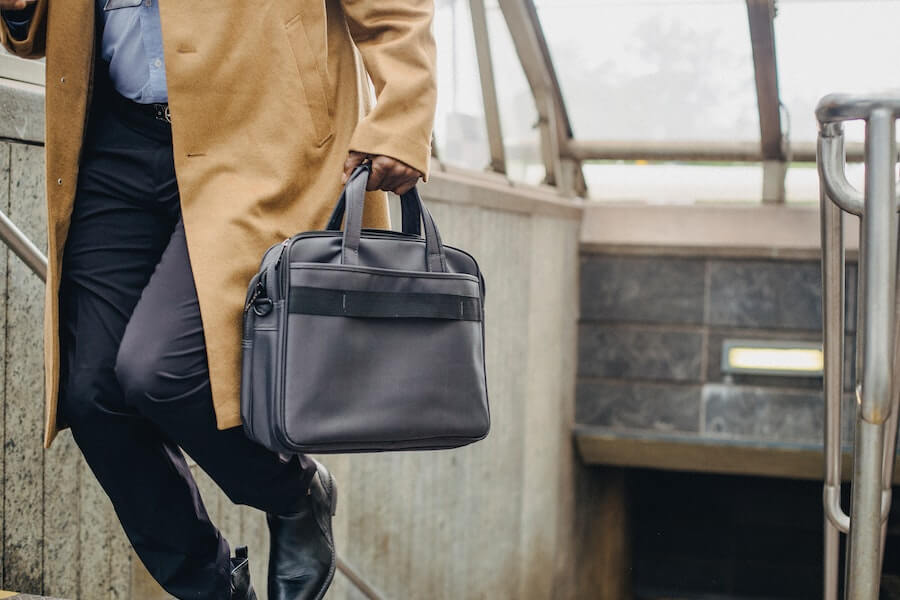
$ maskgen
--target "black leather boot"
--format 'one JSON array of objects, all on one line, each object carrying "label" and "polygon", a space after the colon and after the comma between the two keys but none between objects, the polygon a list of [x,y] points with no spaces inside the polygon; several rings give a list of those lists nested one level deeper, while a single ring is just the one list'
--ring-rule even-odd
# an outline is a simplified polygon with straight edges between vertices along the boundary
[{"label": "black leather boot", "polygon": [[246,546],[237,547],[235,551],[236,556],[231,559],[231,600],[257,600],[257,596],[250,581],[250,576],[248,556],[248,551]]},{"label": "black leather boot", "polygon": [[321,600],[332,582],[336,561],[332,530],[332,517],[336,510],[337,492],[335,479],[321,463],[314,461],[317,471],[313,477],[302,508],[294,514],[283,516],[266,513],[270,534],[270,552],[268,570],[268,600]]}]

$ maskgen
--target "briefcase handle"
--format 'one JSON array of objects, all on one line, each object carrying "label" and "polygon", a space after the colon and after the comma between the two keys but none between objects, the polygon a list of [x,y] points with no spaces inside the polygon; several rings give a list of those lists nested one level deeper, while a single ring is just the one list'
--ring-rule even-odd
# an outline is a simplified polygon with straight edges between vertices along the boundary
[{"label": "briefcase handle", "polygon": [[[352,172],[337,203],[327,226],[328,230],[338,230],[346,206],[346,215],[343,238],[341,263],[354,265],[359,263],[359,248],[365,200],[366,187],[371,169],[370,163],[362,163]],[[420,218],[425,230],[426,270],[433,272],[446,272],[446,258],[439,231],[430,213],[422,201],[415,187],[401,196],[404,220],[404,232],[412,233],[412,218],[416,221],[415,229],[418,229],[418,222]]]},{"label": "briefcase handle", "polygon": [[[417,236],[421,235],[421,213],[418,202],[414,198],[406,197],[401,197],[401,203],[402,232],[408,234]],[[335,206],[327,224],[326,230],[340,231],[345,211],[345,195],[341,194],[340,198]]]}]

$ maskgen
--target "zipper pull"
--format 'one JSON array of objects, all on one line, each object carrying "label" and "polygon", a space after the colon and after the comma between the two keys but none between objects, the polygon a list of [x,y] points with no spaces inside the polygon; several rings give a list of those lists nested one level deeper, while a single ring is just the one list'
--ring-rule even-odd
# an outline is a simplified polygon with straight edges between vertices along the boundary
[{"label": "zipper pull", "polygon": [[246,302],[244,309],[245,312],[249,310],[260,296],[264,296],[265,292],[265,287],[264,283],[260,277],[257,282],[253,292]]},{"label": "zipper pull", "polygon": [[275,264],[276,269],[280,265],[282,258],[290,242],[291,238],[287,237],[281,244],[281,249],[278,257]]}]

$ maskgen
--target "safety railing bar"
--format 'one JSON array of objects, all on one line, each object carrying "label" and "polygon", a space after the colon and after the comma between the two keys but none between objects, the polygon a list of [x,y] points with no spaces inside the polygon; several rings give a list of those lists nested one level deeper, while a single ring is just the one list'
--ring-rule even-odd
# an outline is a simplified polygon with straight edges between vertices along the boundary
[{"label": "safety railing bar", "polygon": [[900,115],[900,92],[896,92],[869,95],[841,94],[829,94],[822,98],[817,105],[815,111],[818,122],[822,124],[833,123],[850,120],[865,120],[875,111],[885,111],[895,118]]},{"label": "safety railing bar", "polygon": [[[825,483],[823,491],[823,505],[826,517],[831,526],[844,533],[849,531],[849,517],[840,507],[841,473],[841,406],[842,402],[844,346],[843,340],[844,320],[844,270],[843,223],[840,207],[831,201],[825,189],[820,189],[820,208],[822,220],[821,238],[822,248],[822,279],[825,292],[823,296],[823,331],[825,420],[824,426],[825,474]],[[823,150],[820,144],[819,151]]]},{"label": "safety railing bar", "polygon": [[[817,146],[818,166],[825,187],[829,197],[845,211],[858,216],[862,216],[863,206],[863,194],[848,181],[845,170],[846,161],[845,144],[841,122],[822,124]],[[897,197],[898,210],[900,210],[900,193]]]},{"label": "safety railing bar", "polygon": [[823,497],[826,516],[829,522],[838,530],[843,533],[848,533],[850,524],[850,517],[845,513],[840,505],[840,499],[841,487],[827,484],[825,486]]},{"label": "safety railing bar", "polygon": [[862,377],[864,383],[861,415],[866,422],[883,425],[889,416],[891,401],[890,379],[893,367],[893,326],[894,321],[897,241],[896,210],[895,206],[883,206],[884,199],[893,200],[896,196],[894,173],[895,156],[894,147],[895,115],[885,109],[878,109],[868,117],[866,137],[867,160],[866,165],[866,180],[867,198],[864,222],[866,239],[860,243],[866,246],[867,276],[876,276],[867,281],[863,291],[866,318],[872,322],[866,329]]},{"label": "safety railing bar", "polygon": [[840,540],[840,533],[834,526],[830,526],[826,518],[824,553],[823,586],[823,600],[837,600],[838,596],[838,582],[839,584],[838,572]]},{"label": "safety railing bar", "polygon": [[[883,506],[887,505],[888,510],[882,512],[882,525],[880,545],[880,560],[879,571],[883,565],[887,531],[887,522],[890,511],[892,485],[895,467],[896,440],[900,423],[900,328],[899,324],[895,322],[894,335],[894,361],[892,375],[892,412],[886,427],[886,439],[883,467],[882,480],[883,494],[888,493],[887,498],[883,498]],[[896,306],[894,312],[895,316],[900,310],[900,276],[896,282],[897,290],[895,297]]]},{"label": "safety railing bar", "polygon": [[42,281],[46,281],[47,265],[47,259],[44,255],[33,243],[9,218],[4,212],[0,210],[0,240],[8,246],[34,273],[40,277]]},{"label": "safety railing bar", "polygon": [[896,153],[894,136],[896,116],[891,108],[876,105],[867,115],[866,136],[866,188],[863,224],[865,233],[859,244],[865,249],[865,264],[859,266],[866,278],[861,290],[861,302],[865,308],[865,337],[862,343],[863,356],[862,383],[855,439],[853,482],[851,486],[851,524],[848,543],[850,550],[847,561],[847,596],[855,600],[876,600],[879,591],[881,564],[881,535],[886,496],[882,492],[882,476],[885,445],[885,424],[891,414],[894,324],[897,242],[896,186],[894,176]]},{"label": "safety railing bar", "polygon": [[844,138],[840,123],[829,123],[822,127],[817,143],[818,155],[818,170],[828,196],[845,211],[860,217],[863,211],[863,194],[847,181],[845,170],[846,158],[844,144]]},{"label": "safety railing bar", "polygon": [[354,587],[370,600],[385,600],[385,596],[367,582],[363,578],[354,567],[338,556],[337,559],[337,568],[350,582]]},{"label": "safety railing bar", "polygon": [[[876,600],[879,592],[887,520],[890,509],[898,423],[900,419],[900,332],[896,317],[900,304],[898,296],[898,209],[900,205],[896,179],[897,149],[895,139],[896,121],[900,114],[900,93],[871,96],[830,95],[821,100],[815,112],[820,126],[817,144],[822,226],[823,330],[825,373],[825,483],[822,494],[825,511],[825,541],[824,599],[837,600],[839,531],[848,532],[845,583],[845,597],[854,600]],[[840,434],[844,330],[843,322],[845,258],[843,244],[842,215],[843,211],[860,216],[858,276],[856,422],[849,520],[840,505]],[[847,181],[842,120],[865,120],[865,193],[860,192]]]}]

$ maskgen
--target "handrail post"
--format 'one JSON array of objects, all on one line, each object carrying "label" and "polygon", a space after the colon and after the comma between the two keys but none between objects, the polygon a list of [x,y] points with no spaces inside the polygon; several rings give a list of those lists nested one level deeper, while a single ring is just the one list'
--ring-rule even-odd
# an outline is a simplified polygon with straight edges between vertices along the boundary
[{"label": "handrail post", "polygon": [[[842,211],[839,206],[830,201],[823,185],[820,192],[823,299],[823,331],[825,420],[824,425],[825,477],[823,496],[825,537],[824,558],[824,600],[838,600],[838,570],[840,533],[849,531],[849,518],[840,507],[841,473],[841,404],[843,385],[843,372],[844,350],[843,340],[844,320],[844,256]],[[820,177],[823,165],[819,160]]]},{"label": "handrail post", "polygon": [[897,212],[895,206],[894,166],[895,162],[895,115],[886,108],[877,108],[869,115],[866,128],[866,186],[864,203],[865,265],[866,278],[861,295],[866,317],[865,338],[863,342],[863,370],[859,396],[858,419],[855,444],[854,481],[851,490],[851,518],[850,522],[847,591],[848,598],[874,600],[878,597],[880,579],[880,553],[882,502],[882,475],[885,447],[885,425],[891,413],[891,378],[893,366],[893,335],[897,242]]},{"label": "handrail post", "polygon": [[[884,96],[876,97],[826,96],[815,110],[821,127],[817,147],[822,228],[823,317],[825,420],[825,477],[823,495],[825,514],[824,599],[835,600],[838,593],[838,547],[840,531],[848,531],[845,588],[845,597],[850,600],[874,600],[878,597],[886,520],[890,509],[897,422],[898,377],[895,350],[900,344],[895,316],[897,309],[898,204],[894,171],[897,159],[895,136],[896,120],[900,112],[900,97]],[[842,220],[844,211],[860,216],[860,246],[858,285],[856,423],[853,476],[851,486],[851,513],[849,519],[840,507],[841,415],[844,327],[844,258]],[[846,181],[842,121],[861,118],[866,121],[866,180],[864,193],[860,193]]]}]

